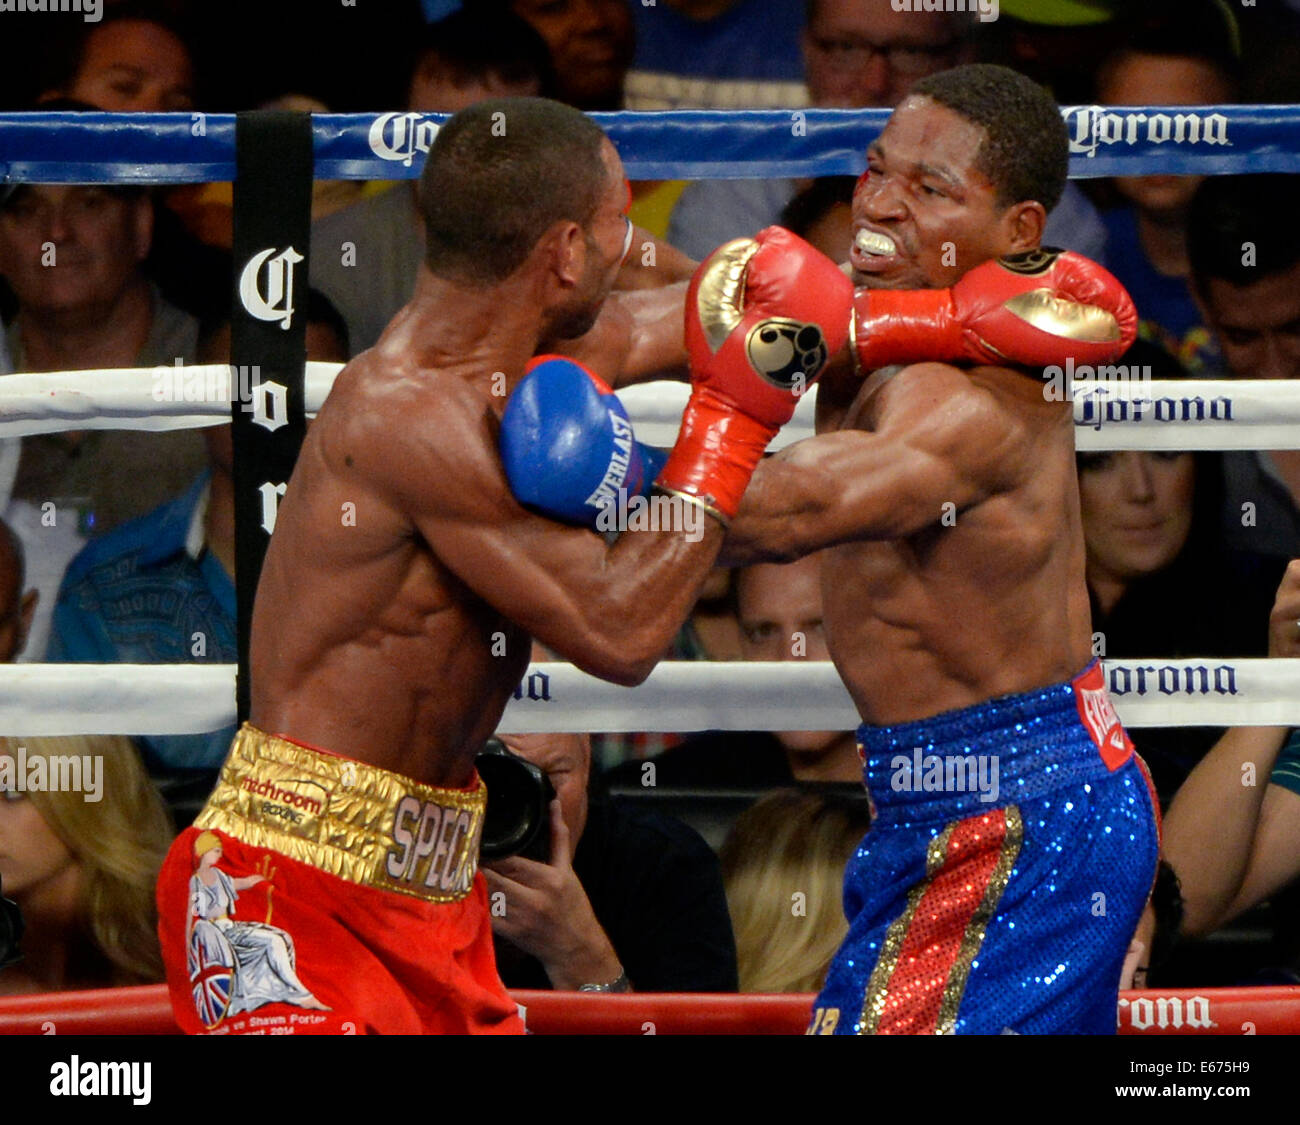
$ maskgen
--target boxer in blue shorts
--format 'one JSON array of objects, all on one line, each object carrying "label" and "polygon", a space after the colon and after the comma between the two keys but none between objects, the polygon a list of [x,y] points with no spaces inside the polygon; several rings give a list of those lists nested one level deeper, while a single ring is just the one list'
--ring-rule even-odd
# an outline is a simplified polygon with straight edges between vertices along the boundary
[{"label": "boxer in blue shorts", "polygon": [[[1114,1033],[1121,965],[1153,881],[1157,860],[1157,811],[1142,769],[1112,709],[1093,653],[1070,396],[1052,392],[1043,364],[1114,362],[1133,339],[1132,307],[1100,279],[1093,300],[1064,301],[1055,274],[1069,258],[1038,248],[1045,217],[1065,187],[1069,144],[1058,108],[1045,90],[1005,68],[977,65],[942,72],[916,84],[868,151],[868,169],[854,194],[850,362],[831,363],[818,388],[817,437],[791,445],[758,467],[728,534],[722,560],[735,565],[822,552],[824,623],[830,654],[860,713],[864,777],[878,816],[848,868],[843,899],[850,928],[811,1017],[813,1033]],[[1000,298],[990,268],[1041,278],[1040,289]],[[947,302],[965,326],[956,334],[924,303],[926,288]],[[913,350],[900,356],[899,328],[915,325]],[[962,311],[972,299],[990,310],[974,319]],[[891,341],[888,357],[876,345],[883,331]]]},{"label": "boxer in blue shorts", "polygon": [[814,1009],[812,1033],[1114,1033],[1117,986],[1125,953],[1150,887],[1157,851],[1154,792],[1106,697],[1097,662],[1074,680],[957,710],[917,722],[859,729],[859,746],[874,813],[873,826],[851,862],[845,885],[845,910],[852,924]]},{"label": "boxer in blue shorts", "polygon": [[[759,463],[741,496],[721,479],[675,479],[671,490],[691,497],[729,526],[721,557],[729,565],[788,560],[821,551],[826,644],[861,716],[866,781],[880,814],[848,872],[845,899],[851,930],[812,1018],[816,1033],[1113,1031],[1120,969],[1156,871],[1156,811],[1093,659],[1071,397],[1041,378],[1045,364],[1112,364],[1134,340],[1137,316],[1121,285],[1092,262],[1038,247],[1047,214],[1065,186],[1069,140],[1058,108],[1046,90],[1006,68],[980,65],[940,73],[916,84],[868,151],[868,171],[855,190],[849,277],[787,232],[772,229],[725,244],[700,266],[687,293],[685,334],[695,388],[681,431],[689,437],[716,397],[710,387],[756,376],[777,396],[810,382],[830,357],[817,395],[817,434]],[[529,440],[502,443],[508,472],[522,450],[574,447],[569,427],[598,432],[582,410],[552,426],[559,400],[585,402],[595,393],[580,379],[573,393],[516,396]],[[563,470],[512,472],[515,495],[563,519],[577,515],[557,499],[557,476],[580,498],[596,493],[574,465]],[[767,441],[728,424],[734,442],[760,453]],[[534,434],[565,434],[565,442],[534,441]]]}]

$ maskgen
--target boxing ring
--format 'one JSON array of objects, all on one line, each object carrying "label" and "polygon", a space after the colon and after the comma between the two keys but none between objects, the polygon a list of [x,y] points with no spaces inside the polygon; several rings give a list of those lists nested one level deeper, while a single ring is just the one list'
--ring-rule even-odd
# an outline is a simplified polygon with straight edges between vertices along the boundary
[{"label": "boxing ring", "polygon": [[[770,666],[705,663],[663,664],[633,690],[606,684],[560,662],[531,665],[499,729],[510,732],[852,729],[859,718],[830,663]],[[598,114],[633,179],[800,176],[861,173],[866,143],[884,123],[889,111],[810,111],[736,113]],[[230,726],[236,719],[235,665],[27,665],[0,665],[0,729],[22,736],[85,734],[197,734]],[[159,184],[236,179],[235,117],[228,115],[0,114],[0,181],[13,182]],[[1066,107],[1074,176],[1300,172],[1300,106]],[[1075,386],[1076,439],[1079,450],[1300,449],[1300,384],[1179,379],[1146,384],[1141,391]],[[0,438],[77,429],[170,430],[214,425],[231,420],[234,371],[225,366],[14,374],[0,380]],[[1106,661],[1110,691],[1125,726],[1300,725],[1300,660],[1169,659]],[[520,992],[530,1030],[540,1034],[793,1034],[805,1030],[811,996],[587,995]],[[1300,1032],[1300,987],[1123,992],[1117,1020],[1123,1034],[1275,1034]],[[327,179],[412,179],[441,119],[433,115],[392,114],[316,116],[311,120],[315,176]],[[174,1034],[176,1030],[162,985],[0,1000],[0,1034]],[[676,384],[653,384],[620,391],[641,441],[671,445],[688,390]],[[305,364],[305,409],[314,413],[328,393],[339,365]],[[805,401],[776,446],[811,435],[812,401]]]}]

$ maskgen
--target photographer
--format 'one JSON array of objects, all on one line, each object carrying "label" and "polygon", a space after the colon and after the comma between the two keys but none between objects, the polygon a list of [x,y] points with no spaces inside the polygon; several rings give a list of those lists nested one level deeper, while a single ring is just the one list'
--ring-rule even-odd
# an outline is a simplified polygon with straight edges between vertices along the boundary
[{"label": "photographer", "polygon": [[518,855],[482,863],[489,891],[499,973],[508,987],[595,991],[737,991],[735,947],[717,858],[695,831],[669,818],[638,812],[588,790],[592,749],[587,734],[504,735],[508,748],[546,773],[556,793],[549,806],[549,863]]}]

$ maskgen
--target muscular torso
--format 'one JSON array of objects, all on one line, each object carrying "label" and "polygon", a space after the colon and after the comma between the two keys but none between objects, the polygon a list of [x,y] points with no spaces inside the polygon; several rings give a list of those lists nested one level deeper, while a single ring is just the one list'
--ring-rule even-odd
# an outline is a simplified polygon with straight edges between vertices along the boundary
[{"label": "muscular torso", "polygon": [[[612,633],[637,640],[639,629],[659,648],[658,635],[682,620],[721,539],[707,555],[685,540],[625,535],[615,565],[600,539],[524,513],[512,499],[497,452],[500,411],[539,339],[527,308],[490,296],[457,306],[418,286],[416,297],[390,324],[376,346],[345,367],[309,432],[278,514],[257,590],[251,640],[251,721],[259,727],[435,785],[467,785],[476,752],[493,732],[530,659],[531,633],[584,669],[613,680],[627,671],[607,658]],[[683,360],[680,285],[609,298],[589,335],[562,345],[615,385],[672,368]],[[421,361],[434,340],[443,360]],[[598,600],[612,607],[604,616],[586,612]],[[447,341],[458,333],[471,343],[459,351]],[[501,318],[507,312],[524,325],[511,330]]]},{"label": "muscular torso", "polygon": [[[529,659],[529,637],[485,604],[441,564],[395,497],[364,466],[400,427],[427,426],[431,440],[495,446],[495,418],[485,396],[477,401],[453,375],[386,365],[382,346],[348,365],[310,429],[279,512],[257,591],[251,639],[252,722],[260,728],[436,785],[467,785],[475,753],[492,732]],[[421,482],[429,490],[457,488],[454,476]]]},{"label": "muscular torso", "polygon": [[[944,508],[937,498],[932,525],[904,539],[849,542],[829,549],[823,555],[824,618],[830,653],[864,720],[878,726],[905,722],[1073,677],[1091,658],[1089,605],[1084,578],[1084,548],[1075,468],[1073,427],[1068,405],[1045,401],[1040,385],[1024,375],[1003,369],[977,368],[967,374],[1011,425],[1021,425],[1027,444],[1009,488],[962,509]],[[908,370],[875,372],[857,391],[837,394],[832,380],[819,410],[818,430],[873,429],[894,396],[907,393]]]}]

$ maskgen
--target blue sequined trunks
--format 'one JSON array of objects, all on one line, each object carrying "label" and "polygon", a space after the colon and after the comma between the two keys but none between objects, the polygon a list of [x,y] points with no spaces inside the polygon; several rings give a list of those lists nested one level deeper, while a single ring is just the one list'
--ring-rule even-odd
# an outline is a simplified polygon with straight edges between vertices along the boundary
[{"label": "blue sequined trunks", "polygon": [[1158,851],[1158,815],[1147,777],[1106,696],[1101,666],[1095,661],[1072,681],[891,727],[862,726],[858,732],[866,785],[877,816],[845,873],[844,907],[851,926],[814,1008],[811,1034],[1114,1033],[1121,966],[1153,881]]}]

